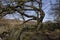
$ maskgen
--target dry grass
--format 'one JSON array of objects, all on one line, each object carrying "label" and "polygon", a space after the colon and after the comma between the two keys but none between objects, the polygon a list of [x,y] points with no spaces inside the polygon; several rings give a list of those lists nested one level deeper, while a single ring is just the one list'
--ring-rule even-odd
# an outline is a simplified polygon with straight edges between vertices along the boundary
[{"label": "dry grass", "polygon": [[[8,37],[6,37],[6,40],[19,40],[20,39],[20,40],[60,40],[59,38],[60,38],[60,23],[46,23],[46,24],[44,24],[41,26],[41,24],[39,25],[39,27],[36,28],[35,27],[34,25],[35,25],[35,22],[31,21],[25,24],[25,25],[20,25],[22,23],[22,21],[20,21],[19,20],[17,21],[17,20],[8,20],[8,19],[6,20],[6,19],[2,19],[0,20],[0,34],[2,34],[3,32],[8,32],[9,36]],[[42,29],[39,28],[42,27]],[[39,29],[39,30],[36,30],[36,29]],[[3,38],[5,38],[4,36]],[[6,35],[5,35],[6,36]],[[5,39],[4,39],[5,40]]]}]

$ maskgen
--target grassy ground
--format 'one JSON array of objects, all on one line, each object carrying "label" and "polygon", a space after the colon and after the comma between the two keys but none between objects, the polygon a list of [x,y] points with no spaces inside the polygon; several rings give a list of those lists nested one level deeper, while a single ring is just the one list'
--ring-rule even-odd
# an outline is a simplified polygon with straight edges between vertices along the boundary
[{"label": "grassy ground", "polygon": [[20,23],[23,23],[21,21],[11,20],[0,20],[0,37],[4,40],[60,40],[60,23],[43,23],[41,27],[41,23],[38,27],[35,27],[35,23],[33,22],[28,22],[28,23],[24,25],[20,25]]}]

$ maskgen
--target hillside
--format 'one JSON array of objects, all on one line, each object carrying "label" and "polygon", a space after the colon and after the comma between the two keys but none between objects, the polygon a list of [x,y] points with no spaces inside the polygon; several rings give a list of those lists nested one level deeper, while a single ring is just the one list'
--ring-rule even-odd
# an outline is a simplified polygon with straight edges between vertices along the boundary
[{"label": "hillside", "polygon": [[[24,22],[20,20],[10,19],[2,19],[1,18],[0,23],[6,24],[4,23],[13,24],[15,25],[16,24],[22,24]],[[33,25],[37,22],[31,21],[30,21],[25,24],[29,24]]]},{"label": "hillside", "polygon": [[[12,29],[19,26],[20,27],[21,27],[20,23],[21,25],[23,22],[23,21],[11,19],[0,19],[0,33],[2,29],[2,33],[3,31],[7,31],[7,28],[9,31],[10,27]],[[36,22],[30,21],[25,24],[31,25],[35,25]],[[22,26],[23,27],[23,24]]]}]

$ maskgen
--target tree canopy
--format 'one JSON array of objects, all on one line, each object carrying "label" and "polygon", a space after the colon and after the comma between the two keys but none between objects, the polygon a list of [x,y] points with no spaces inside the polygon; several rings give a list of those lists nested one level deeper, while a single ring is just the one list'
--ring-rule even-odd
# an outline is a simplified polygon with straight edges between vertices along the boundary
[{"label": "tree canopy", "polygon": [[[8,1],[6,0],[7,4],[5,5],[2,4],[2,1],[0,1],[0,18],[4,17],[5,15],[15,13],[17,11],[22,17],[24,21],[24,23],[29,21],[32,20],[36,20],[37,22],[37,24],[42,23],[43,19],[45,15],[44,11],[42,9],[42,0],[10,0]],[[29,10],[34,10],[36,12],[37,16],[29,15],[23,12],[27,10],[28,10],[31,11]],[[34,6],[33,3],[33,2],[37,2],[39,4],[38,8]],[[28,5],[24,4],[28,2],[31,2],[32,4],[30,5]],[[25,20],[24,17],[27,17],[32,19]],[[15,4],[14,5],[14,3],[15,3]],[[26,9],[26,7],[27,7],[27,8]],[[29,7],[31,8],[28,8]]]}]

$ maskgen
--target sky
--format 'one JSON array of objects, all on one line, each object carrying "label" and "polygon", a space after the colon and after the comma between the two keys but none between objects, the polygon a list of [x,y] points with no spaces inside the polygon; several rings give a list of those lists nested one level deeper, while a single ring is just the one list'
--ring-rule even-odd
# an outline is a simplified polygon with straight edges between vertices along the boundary
[{"label": "sky", "polygon": [[[45,16],[43,22],[50,21],[54,21],[58,15],[57,13],[59,12],[56,11],[51,9],[58,9],[56,7],[60,8],[58,2],[59,4],[59,0],[43,0],[43,4],[42,9],[44,10],[45,14]],[[18,16],[20,16],[19,13],[16,12],[16,13],[12,15],[11,13],[9,16],[9,14],[4,17],[7,19],[13,19],[17,18],[18,19],[22,19]],[[26,14],[31,15],[36,15],[34,11],[25,11]],[[38,7],[38,5],[35,1],[34,4],[34,6]],[[29,5],[32,4],[30,3],[32,2],[29,2],[25,4]],[[5,5],[7,4],[5,3],[4,3]],[[54,5],[54,4],[58,4],[56,5]],[[24,18],[27,19],[29,18]],[[52,4],[53,4],[52,6],[51,4]],[[13,15],[14,15],[14,16],[13,17]]]}]

